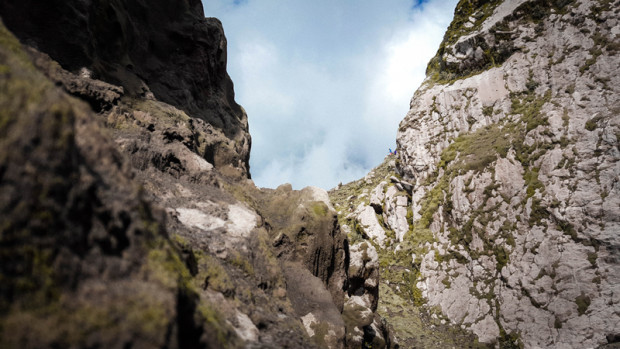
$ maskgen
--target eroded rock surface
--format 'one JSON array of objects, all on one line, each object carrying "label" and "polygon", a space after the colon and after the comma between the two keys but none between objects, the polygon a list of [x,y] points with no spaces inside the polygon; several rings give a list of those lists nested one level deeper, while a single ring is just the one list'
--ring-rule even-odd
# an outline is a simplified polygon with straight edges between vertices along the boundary
[{"label": "eroded rock surface", "polygon": [[248,160],[250,143],[245,113],[234,101],[233,86],[225,70],[227,48],[220,22],[204,18],[199,1],[142,0],[35,2],[1,2],[0,17],[22,42],[0,25],[0,332],[1,347],[292,347],[296,348],[423,347],[592,347],[617,345],[619,317],[620,179],[618,46],[620,1],[463,1],[457,6],[455,17],[398,132],[398,158],[392,156],[365,177],[329,193],[312,187],[297,191],[285,184],[276,189],[257,189],[249,178]]},{"label": "eroded rock surface", "polygon": [[102,96],[93,95],[93,85],[105,82],[122,88],[123,94],[133,98],[156,99],[172,106],[197,119],[203,120],[223,136],[220,141],[205,149],[200,155],[216,166],[233,166],[244,176],[249,176],[249,156],[251,140],[248,131],[247,117],[243,109],[234,100],[233,84],[226,71],[226,40],[220,21],[214,18],[204,18],[201,2],[196,0],[171,1],[167,0],[150,1],[136,0],[101,1],[97,0],[79,1],[48,1],[44,3],[29,1],[3,1],[0,5],[0,13],[7,27],[24,43],[48,55],[64,69],[82,78],[71,77],[55,68],[47,70],[52,80],[61,82],[67,91],[88,101],[97,111],[111,106],[110,102],[116,98],[111,91]]},{"label": "eroded rock surface", "polygon": [[17,348],[66,347],[166,347],[221,346],[239,347],[241,343],[234,334],[232,326],[223,322],[215,323],[220,315],[210,303],[202,301],[191,280],[191,274],[181,257],[181,252],[165,232],[165,212],[151,205],[132,177],[130,166],[104,131],[88,105],[69,96],[37,70],[19,43],[0,23],[0,67],[0,106],[2,113],[0,132],[1,153],[0,158],[0,218],[1,264],[0,341],[3,347]]},{"label": "eroded rock surface", "polygon": [[[395,176],[393,193],[402,189],[396,186],[403,179],[413,184],[410,194],[406,190],[401,194],[408,198],[407,233],[400,239],[402,215],[397,201],[375,193],[382,188],[368,179],[341,188],[370,192],[379,222],[390,238],[377,242],[379,255],[386,258],[381,270],[379,313],[385,303],[386,318],[395,330],[394,335],[412,344],[420,338],[398,325],[408,307],[413,309],[422,304],[437,319],[472,332],[479,342],[502,347],[595,347],[616,342],[620,313],[618,294],[620,223],[620,161],[620,81],[613,67],[619,66],[619,1],[463,1],[458,4],[454,18],[434,59],[429,63],[426,79],[411,101],[410,111],[400,125],[397,138],[398,152],[394,173],[385,173],[381,179]],[[331,193],[337,208],[343,210],[342,223],[355,228],[362,221],[347,213],[349,205],[364,201],[360,194],[342,202],[338,193]],[[404,302],[393,300],[398,294]]]},{"label": "eroded rock surface", "polygon": [[[349,293],[349,249],[326,191],[312,186],[296,192],[287,184],[274,190],[257,188],[249,178],[248,160],[250,143],[244,110],[234,102],[232,84],[226,73],[226,43],[219,20],[203,18],[200,1],[70,1],[39,4],[12,1],[0,3],[0,15],[21,42],[0,24],[0,223],[0,347],[30,348],[51,347],[272,348],[352,348],[342,312]],[[375,323],[372,330],[382,334],[364,337],[388,347],[384,329]]]}]

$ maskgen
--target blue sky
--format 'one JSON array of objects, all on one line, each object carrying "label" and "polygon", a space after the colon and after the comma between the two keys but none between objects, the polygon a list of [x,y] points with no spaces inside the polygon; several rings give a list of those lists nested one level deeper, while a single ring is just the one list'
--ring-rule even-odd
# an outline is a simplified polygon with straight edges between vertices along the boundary
[{"label": "blue sky", "polygon": [[345,183],[360,178],[382,161],[389,148],[394,148],[398,124],[408,111],[410,98],[423,80],[426,64],[436,51],[453,14],[457,0],[429,0],[422,3],[402,0],[318,0],[312,1],[290,0],[204,0],[205,16],[218,18],[222,21],[228,42],[228,71],[235,85],[236,99],[245,109],[248,115],[253,142],[250,162],[252,177],[259,187],[273,187],[290,182],[297,190],[309,184],[329,189],[341,182]]}]

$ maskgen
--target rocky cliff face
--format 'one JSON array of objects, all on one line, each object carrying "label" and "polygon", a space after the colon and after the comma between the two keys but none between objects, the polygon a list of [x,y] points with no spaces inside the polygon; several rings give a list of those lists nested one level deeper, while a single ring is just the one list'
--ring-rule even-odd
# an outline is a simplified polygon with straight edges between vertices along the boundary
[{"label": "rocky cliff face", "polygon": [[3,1],[0,6],[0,178],[0,348],[72,347],[225,348],[345,348],[370,343],[389,347],[390,337],[373,309],[366,310],[363,322],[351,317],[347,301],[353,285],[376,282],[377,274],[368,275],[351,266],[359,259],[340,230],[336,214],[324,190],[310,187],[296,192],[286,185],[274,190],[256,188],[249,178],[248,162],[250,143],[245,112],[235,103],[230,79],[226,72],[226,43],[220,21],[204,18],[200,1],[117,1]]},{"label": "rocky cliff face", "polygon": [[[378,248],[381,274],[379,309],[402,342],[421,343],[420,335],[409,332],[401,322],[419,318],[418,308],[427,312],[431,325],[451,324],[475,333],[476,342],[507,347],[594,347],[618,341],[620,317],[619,281],[620,217],[620,80],[615,71],[620,62],[620,1],[468,1],[458,3],[454,19],[436,56],[429,63],[426,80],[412,98],[410,111],[400,125],[397,138],[398,154],[392,170],[378,171],[331,194],[343,225],[351,226],[352,234],[369,240]],[[448,333],[443,338],[447,343],[468,339]]]},{"label": "rocky cliff face", "polygon": [[[196,0],[170,1],[139,1],[129,0],[107,1],[2,1],[0,12],[7,27],[24,43],[47,54],[69,72],[110,83],[122,88],[118,96],[161,101],[209,124],[213,135],[201,149],[201,155],[217,167],[231,166],[239,171],[240,175],[249,176],[249,154],[251,141],[245,112],[234,100],[233,84],[226,71],[226,41],[220,21],[214,18],[205,19],[201,2]],[[115,105],[113,97],[99,98],[83,86],[74,86],[76,82],[67,81],[65,85],[70,93],[89,102],[95,111],[107,110]]]},{"label": "rocky cliff face", "polygon": [[398,157],[392,156],[365,177],[328,193],[315,187],[294,192],[287,184],[273,190],[256,188],[249,178],[248,160],[250,144],[245,113],[235,102],[231,82],[226,72],[226,42],[219,21],[203,17],[200,1],[5,1],[0,4],[0,277],[0,347],[23,348],[58,347],[264,348],[501,347],[594,347],[619,342],[620,296],[619,78],[614,69],[619,65],[620,1],[486,1],[464,0],[458,3],[454,19],[398,133]]}]

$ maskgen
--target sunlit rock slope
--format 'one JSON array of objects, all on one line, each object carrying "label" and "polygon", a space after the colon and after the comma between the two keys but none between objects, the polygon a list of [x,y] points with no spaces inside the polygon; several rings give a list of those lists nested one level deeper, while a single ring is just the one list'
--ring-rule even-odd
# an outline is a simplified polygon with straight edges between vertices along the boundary
[{"label": "sunlit rock slope", "polygon": [[[457,6],[454,18],[435,57],[429,62],[426,80],[412,98],[410,111],[401,123],[397,135],[398,152],[392,168],[330,192],[344,229],[377,251],[380,270],[378,309],[401,342],[432,348],[434,344],[411,330],[420,317],[427,316],[435,327],[445,324],[464,329],[477,337],[469,345],[536,348],[593,348],[620,341],[620,75],[620,1],[488,1],[462,0]],[[452,344],[460,338],[455,333],[436,334],[438,339]]]}]

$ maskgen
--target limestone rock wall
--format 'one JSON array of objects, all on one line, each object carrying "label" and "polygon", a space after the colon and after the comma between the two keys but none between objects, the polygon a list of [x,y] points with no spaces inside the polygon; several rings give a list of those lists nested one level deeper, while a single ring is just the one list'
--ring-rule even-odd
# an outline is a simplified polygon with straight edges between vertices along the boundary
[{"label": "limestone rock wall", "polygon": [[414,185],[411,197],[411,240],[424,247],[414,252],[412,266],[419,273],[414,282],[429,307],[439,307],[452,323],[469,328],[482,342],[519,343],[527,347],[595,347],[617,339],[620,310],[618,291],[620,227],[620,147],[620,80],[614,69],[620,64],[620,21],[617,1],[461,1],[436,57],[429,64],[427,78],[411,100],[411,108],[398,130],[398,172]]},{"label": "limestone rock wall", "polygon": [[614,69],[620,64],[620,1],[460,1],[436,56],[429,62],[426,80],[412,98],[410,110],[400,125],[397,136],[397,157],[391,156],[363,179],[341,186],[330,193],[351,244],[371,244],[376,249],[380,273],[378,311],[398,343],[408,347],[469,347],[482,344],[494,347],[524,347],[593,348],[619,341],[620,307],[618,289],[620,234],[620,80]]},{"label": "limestone rock wall", "polygon": [[[452,347],[464,348],[476,345],[476,336],[447,321],[447,317],[435,309],[424,307],[424,298],[415,285],[419,272],[413,263],[416,253],[431,246],[428,241],[412,235],[412,211],[411,204],[415,199],[412,195],[413,184],[400,178],[396,171],[396,158],[390,154],[381,165],[374,169],[364,178],[335,188],[328,193],[337,212],[342,231],[348,235],[350,256],[349,273],[349,284],[343,316],[347,327],[347,343],[355,343],[357,347],[364,345],[383,347],[419,348]],[[430,233],[423,236],[430,239]]]}]

